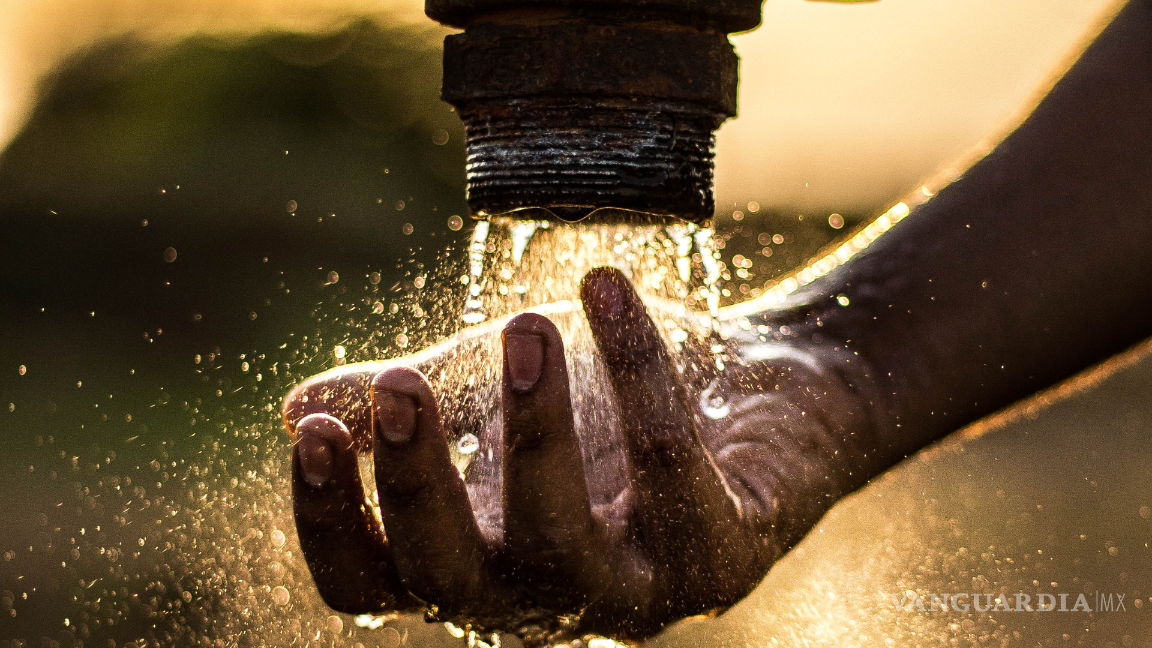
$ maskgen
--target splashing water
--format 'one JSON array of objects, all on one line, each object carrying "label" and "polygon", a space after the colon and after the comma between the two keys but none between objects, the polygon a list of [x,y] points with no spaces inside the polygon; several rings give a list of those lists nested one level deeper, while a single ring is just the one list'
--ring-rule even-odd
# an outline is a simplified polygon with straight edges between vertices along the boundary
[{"label": "splashing water", "polygon": [[702,393],[700,399],[701,408],[705,415],[713,419],[722,419],[730,413],[730,407],[727,401],[729,386],[723,378],[725,374],[726,349],[718,315],[721,292],[720,284],[721,276],[720,254],[711,229],[701,229],[692,234],[700,253],[705,275],[701,291],[706,302],[709,319],[708,348],[712,356],[717,375]]},{"label": "splashing water", "polygon": [[[670,346],[680,352],[694,334],[700,346],[708,351],[717,376],[701,394],[701,411],[711,419],[722,419],[731,411],[726,399],[729,387],[722,378],[727,360],[725,341],[718,318],[723,268],[713,230],[683,221],[637,224],[623,219],[607,224],[595,220],[567,223],[523,219],[497,218],[479,223],[468,255],[471,269],[470,292],[462,320],[468,324],[478,323],[480,315],[503,317],[519,311],[543,308],[551,311],[574,309],[580,279],[592,268],[606,265],[620,269],[632,282],[653,311],[654,318]],[[594,355],[593,349],[580,347],[574,355]],[[572,341],[587,339],[586,333],[573,334]],[[486,277],[478,280],[475,275],[487,272]]]},{"label": "splashing water", "polygon": [[[416,618],[335,615],[318,597],[300,551],[291,512],[289,442],[279,429],[278,400],[292,383],[324,363],[328,366],[396,354],[403,334],[410,350],[456,333],[449,341],[398,361],[424,368],[440,397],[450,432],[452,458],[476,496],[499,486],[499,441],[490,422],[499,420],[500,329],[506,316],[529,309],[549,315],[564,336],[574,393],[577,426],[589,471],[617,476],[600,480],[591,494],[596,504],[608,504],[626,484],[612,399],[605,375],[578,303],[579,281],[594,266],[617,266],[639,290],[668,346],[677,351],[716,349],[721,338],[715,321],[719,274],[712,232],[687,223],[634,225],[497,220],[477,223],[464,262],[430,274],[415,268],[402,295],[386,299],[373,275],[359,306],[322,307],[318,314],[343,324],[339,336],[302,335],[274,361],[247,357],[234,385],[212,375],[224,372],[216,353],[195,366],[213,377],[210,390],[186,401],[155,404],[192,427],[172,435],[123,433],[125,448],[80,451],[48,438],[52,459],[35,463],[27,477],[28,491],[50,502],[28,504],[45,512],[39,526],[0,547],[0,563],[20,568],[0,573],[0,628],[0,646],[37,645],[43,636],[60,645],[171,646],[444,646],[445,630]],[[710,416],[724,409],[723,383],[707,389]],[[500,510],[477,509],[481,526],[496,531],[502,524]],[[376,503],[369,457],[361,466],[370,503]],[[692,362],[724,364],[718,351],[715,357],[688,358],[681,370],[693,371]],[[433,317],[437,303],[455,318]],[[140,426],[141,416],[123,426]]]},{"label": "splashing water", "polygon": [[[609,383],[578,301],[580,280],[594,267],[611,266],[621,270],[641,294],[657,327],[687,376],[724,375],[726,346],[717,317],[722,269],[712,230],[688,223],[556,222],[496,218],[479,224],[469,248],[468,297],[461,319],[472,324],[483,313],[484,322],[405,360],[425,372],[439,396],[444,418],[453,423],[449,432],[453,461],[469,483],[482,525],[495,535],[502,525],[501,510],[484,504],[499,501],[499,434],[491,423],[500,420],[499,403],[502,357],[498,333],[508,316],[528,310],[548,315],[562,333],[571,383],[581,388],[573,390],[575,422],[589,472],[620,477],[600,480],[591,494],[596,504],[609,504],[625,486],[626,465],[617,451],[622,445]],[[702,413],[711,420],[728,416],[727,383],[719,376],[697,387]]]},{"label": "splashing water", "polygon": [[468,288],[468,297],[465,303],[462,319],[467,324],[479,324],[489,317],[480,298],[485,286],[485,256],[489,246],[487,242],[490,224],[486,221],[481,221],[476,223],[468,253],[469,259],[469,275],[466,276]]}]

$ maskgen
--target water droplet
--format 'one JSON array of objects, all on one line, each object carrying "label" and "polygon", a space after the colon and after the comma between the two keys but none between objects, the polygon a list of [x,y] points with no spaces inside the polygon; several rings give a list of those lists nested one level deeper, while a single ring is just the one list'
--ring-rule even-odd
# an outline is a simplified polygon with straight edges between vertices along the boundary
[{"label": "water droplet", "polygon": [[172,247],[169,247],[164,250],[163,256],[165,261],[170,263],[175,261],[177,257],[177,253],[176,249]]},{"label": "water droplet", "polygon": [[484,321],[487,317],[480,300],[467,300],[464,311],[462,315],[462,321],[471,325],[478,324]]},{"label": "water droplet", "polygon": [[337,283],[339,280],[339,274],[335,271],[330,271],[327,275],[327,284],[329,285]]},{"label": "water droplet", "polygon": [[344,359],[346,356],[346,350],[344,346],[338,345],[333,349],[333,355],[338,359]]},{"label": "water droplet", "polygon": [[343,628],[343,623],[340,617],[331,614],[326,620],[327,629],[333,634],[339,634]]},{"label": "water droplet", "polygon": [[448,220],[448,226],[450,230],[455,231],[460,230],[463,226],[463,220],[460,216],[456,215],[452,215]]},{"label": "water droplet", "polygon": [[508,225],[508,232],[511,239],[512,246],[510,251],[513,262],[517,264],[521,263],[523,255],[532,238],[539,228],[548,228],[548,223],[544,221],[514,221]]},{"label": "water droplet", "polygon": [[480,446],[478,437],[475,434],[467,433],[460,438],[457,443],[457,449],[460,454],[465,455],[469,455],[474,453],[478,450]]},{"label": "water droplet", "polygon": [[399,347],[404,348],[408,345],[409,340],[407,334],[401,333],[395,337],[396,343]]},{"label": "water droplet", "polygon": [[384,310],[384,306],[382,302],[377,301],[373,303],[372,310],[372,314],[382,314]]},{"label": "water droplet", "polygon": [[829,216],[828,221],[830,226],[834,229],[840,229],[844,226],[845,222],[844,218],[840,214],[834,213]]},{"label": "water droplet", "polygon": [[485,256],[490,226],[489,221],[480,221],[476,223],[469,249],[469,266],[471,279],[469,289],[469,296],[465,304],[462,315],[463,322],[471,325],[481,323],[487,319],[487,315],[480,297],[483,288],[485,263]]},{"label": "water droplet", "polygon": [[432,140],[435,145],[442,146],[448,142],[450,138],[449,133],[445,130],[441,129],[433,133]]},{"label": "water droplet", "polygon": [[380,648],[399,648],[403,642],[403,639],[399,631],[394,628],[389,627],[382,630],[380,637]]},{"label": "water droplet", "polygon": [[666,228],[666,232],[674,243],[676,256],[676,265],[679,278],[682,283],[687,283],[691,277],[692,252],[693,240],[692,236],[696,229],[695,224],[677,224]]},{"label": "water droplet", "polygon": [[411,235],[414,231],[414,226],[410,223],[405,223],[402,228],[403,233],[406,235]]},{"label": "water droplet", "polygon": [[753,201],[748,203],[747,207],[749,212],[753,213],[757,213],[760,209],[760,205],[757,201]]},{"label": "water droplet", "polygon": [[287,212],[291,213],[297,211],[298,205],[295,200],[289,200],[286,204],[286,208]]},{"label": "water droplet", "polygon": [[708,417],[715,420],[725,418],[730,412],[730,406],[725,395],[720,387],[720,383],[719,379],[713,379],[708,386],[701,394],[700,399],[700,403],[703,413]]},{"label": "water droplet", "polygon": [[[356,626],[367,629],[374,630],[381,628],[387,618],[368,614],[360,614],[353,619]],[[395,630],[390,628],[385,630],[382,634],[386,634],[388,630]]]},{"label": "water droplet", "polygon": [[275,604],[280,605],[286,605],[290,600],[290,594],[286,587],[279,585],[272,589],[272,597]]},{"label": "water droplet", "polygon": [[27,370],[26,366],[24,365],[20,365],[18,369],[18,374],[22,376],[26,374]]},{"label": "water droplet", "polygon": [[280,548],[284,546],[286,542],[286,537],[282,530],[274,529],[271,535],[271,539],[272,543],[275,548]]}]

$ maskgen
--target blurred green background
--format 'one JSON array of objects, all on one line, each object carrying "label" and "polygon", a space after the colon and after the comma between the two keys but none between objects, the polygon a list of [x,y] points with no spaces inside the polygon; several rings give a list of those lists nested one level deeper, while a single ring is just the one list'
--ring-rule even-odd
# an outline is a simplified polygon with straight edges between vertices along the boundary
[{"label": "blurred green background", "polygon": [[[246,476],[254,470],[273,481],[287,446],[276,429],[279,398],[297,378],[332,365],[330,341],[365,323],[349,315],[366,300],[402,300],[404,272],[435,260],[467,233],[449,230],[448,217],[465,213],[460,123],[439,100],[438,35],[359,22],[324,36],[268,34],[237,42],[199,37],[161,48],[128,37],[98,45],[72,58],[47,78],[32,116],[0,157],[0,367],[2,458],[0,524],[0,642],[88,641],[89,646],[144,638],[182,645],[210,635],[232,642],[264,631],[262,620],[213,607],[213,599],[239,600],[239,585],[202,583],[208,549],[184,549],[181,560],[154,554],[209,516],[201,490],[218,504],[250,485],[249,499],[264,502],[281,487]],[[146,556],[132,560],[117,554],[115,575],[84,561],[135,545]],[[239,526],[271,532],[239,512],[232,523],[218,521],[212,533],[226,539]],[[183,498],[160,490],[169,478],[191,489]],[[207,478],[198,474],[214,461],[232,461]],[[154,482],[157,493],[134,497],[133,489]],[[100,590],[77,595],[78,584],[95,580]],[[163,518],[184,520],[182,524],[143,529]],[[121,609],[108,607],[122,586]],[[121,484],[139,471],[156,474]],[[247,582],[273,579],[250,573]]]}]

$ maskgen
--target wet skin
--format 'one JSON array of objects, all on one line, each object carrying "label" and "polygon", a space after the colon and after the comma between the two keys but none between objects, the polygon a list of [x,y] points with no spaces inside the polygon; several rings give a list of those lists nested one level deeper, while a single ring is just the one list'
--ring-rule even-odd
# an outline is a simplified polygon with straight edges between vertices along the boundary
[{"label": "wet skin", "polygon": [[[872,452],[873,410],[846,381],[855,368],[829,369],[836,360],[798,352],[764,361],[750,361],[730,370],[732,413],[716,422],[700,415],[698,389],[712,376],[682,374],[635,291],[618,271],[602,267],[582,281],[581,298],[620,416],[627,484],[606,505],[594,506],[588,491],[611,490],[620,475],[585,471],[560,333],[546,317],[528,312],[511,318],[501,332],[504,361],[499,425],[493,429],[502,445],[502,489],[474,489],[472,501],[451,460],[436,397],[423,373],[406,367],[328,373],[300,386],[287,401],[286,418],[297,436],[294,487],[298,531],[318,588],[332,607],[349,612],[422,609],[424,600],[437,606],[436,617],[540,637],[556,631],[647,637],[672,620],[733,604],[749,592],[776,559],[833,502],[879,468],[845,460]],[[365,506],[355,462],[358,447],[373,447],[383,531]],[[472,506],[501,509],[503,522],[497,529],[481,529]],[[366,420],[354,411],[370,399],[373,414]],[[424,362],[429,371],[440,358]]]},{"label": "wet skin", "polygon": [[[727,381],[735,387],[730,415],[714,422],[700,414],[695,396],[704,376],[680,372],[632,288],[614,270],[595,270],[582,282],[581,297],[619,412],[625,486],[610,504],[590,499],[612,475],[585,470],[571,405],[582,386],[569,384],[559,333],[544,316],[520,315],[503,330],[504,362],[500,420],[493,423],[502,444],[503,489],[469,494],[451,461],[436,397],[420,372],[405,368],[322,375],[298,387],[285,402],[285,421],[294,438],[295,516],[304,553],[323,598],[340,611],[418,610],[435,605],[438,616],[540,637],[557,629],[643,639],[678,618],[724,608],[743,597],[836,500],[931,441],[1108,357],[1152,334],[1152,35],[1152,0],[1131,1],[1020,128],[991,153],[856,258],[796,294],[782,307],[750,319],[771,329],[764,340],[733,327]],[[374,450],[383,529],[364,504],[355,458],[356,449]],[[503,525],[478,524],[476,510],[502,510]],[[451,357],[423,359],[426,373]]]}]

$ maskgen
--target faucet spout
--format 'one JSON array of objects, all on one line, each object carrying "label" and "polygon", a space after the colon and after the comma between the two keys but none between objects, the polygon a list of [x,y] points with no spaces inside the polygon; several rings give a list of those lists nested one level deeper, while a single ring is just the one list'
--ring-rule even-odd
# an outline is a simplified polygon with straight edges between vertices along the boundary
[{"label": "faucet spout", "polygon": [[426,14],[441,22],[465,30],[445,38],[442,98],[456,108],[466,127],[468,202],[474,215],[483,216],[544,207],[563,220],[578,220],[595,209],[608,208],[674,216],[697,222],[710,218],[715,208],[712,190],[715,129],[736,113],[738,59],[726,35],[759,25],[761,0],[468,0],[426,0]]}]

